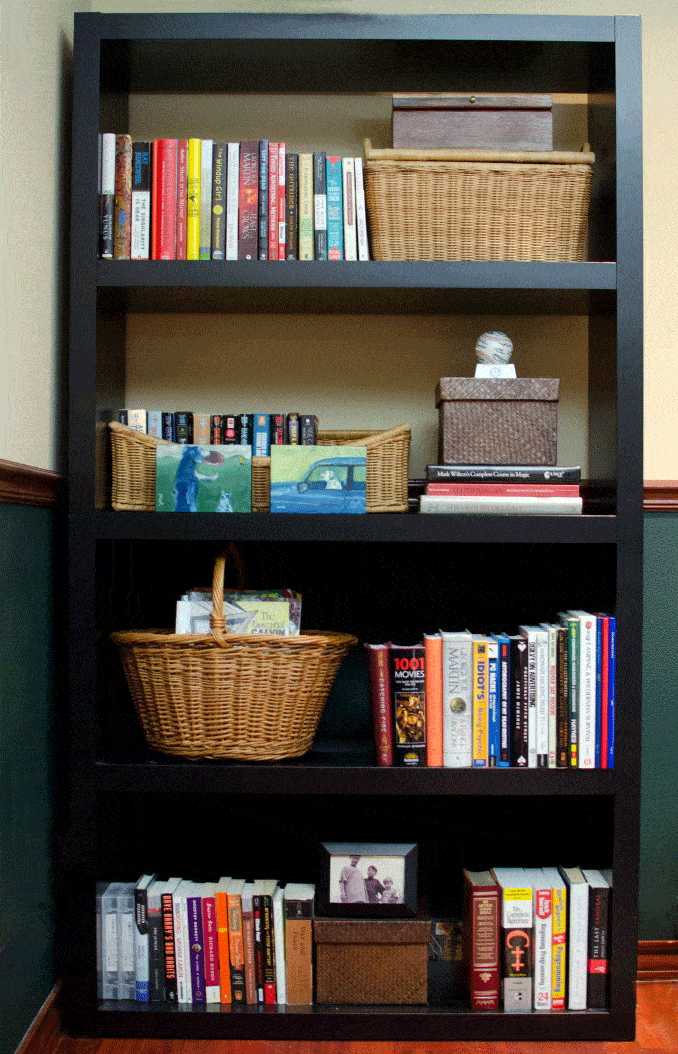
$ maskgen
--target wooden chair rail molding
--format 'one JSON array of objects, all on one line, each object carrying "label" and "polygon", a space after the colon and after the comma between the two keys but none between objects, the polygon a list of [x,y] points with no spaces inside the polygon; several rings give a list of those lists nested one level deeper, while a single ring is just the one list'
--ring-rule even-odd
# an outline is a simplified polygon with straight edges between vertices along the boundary
[{"label": "wooden chair rail molding", "polygon": [[0,503],[36,506],[41,507],[55,507],[63,490],[63,480],[59,473],[0,459]]},{"label": "wooden chair rail molding", "polygon": [[[64,491],[64,480],[59,474],[51,471],[0,459],[0,503],[26,505],[42,507],[52,507],[57,504]],[[678,480],[645,480],[644,485],[644,512],[678,512]]]},{"label": "wooden chair rail molding", "polygon": [[656,941],[647,940],[638,942],[638,958],[637,981],[656,981],[661,980],[678,981],[678,940],[672,940]]}]

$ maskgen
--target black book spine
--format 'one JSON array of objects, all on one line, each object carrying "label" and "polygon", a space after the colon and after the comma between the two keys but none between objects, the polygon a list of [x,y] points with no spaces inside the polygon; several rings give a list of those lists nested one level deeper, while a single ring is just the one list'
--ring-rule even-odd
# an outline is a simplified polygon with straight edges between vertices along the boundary
[{"label": "black book spine", "polygon": [[211,236],[211,254],[213,260],[225,260],[225,231],[226,209],[227,165],[227,144],[222,142],[214,142],[213,150],[212,201]]},{"label": "black book spine", "polygon": [[297,260],[299,255],[299,233],[298,226],[299,222],[298,211],[298,154],[289,152],[286,156],[285,191],[286,211],[286,259]]},{"label": "black book spine", "polygon": [[316,445],[318,436],[318,419],[316,415],[301,414],[299,424],[299,430],[300,434],[299,441],[301,445]]},{"label": "black book spine", "polygon": [[148,915],[149,947],[149,993],[151,1002],[163,1002],[165,998],[165,970],[163,925],[161,908],[159,904],[157,907],[149,908]]},{"label": "black book spine", "polygon": [[425,649],[423,643],[411,646],[390,646],[388,655],[391,696],[393,740],[393,765],[409,767],[426,767],[425,677]]},{"label": "black book spine", "polygon": [[[265,139],[259,141],[259,185],[258,208],[258,260],[267,260],[269,253],[269,235],[268,220],[270,184],[269,173],[269,141]],[[277,188],[272,188],[274,194]]]},{"label": "black book spine", "polygon": [[545,467],[527,466],[475,465],[467,466],[443,465],[426,465],[426,482],[473,483],[521,483],[532,484],[545,483],[551,485],[562,483],[580,484],[580,467]]},{"label": "black book spine", "polygon": [[165,971],[165,1001],[177,1002],[177,977],[174,933],[173,902],[172,893],[163,893],[161,902]]},{"label": "black book spine", "polygon": [[176,411],[174,415],[174,442],[181,444],[191,444],[193,441],[193,412]]},{"label": "black book spine", "polygon": [[285,414],[270,414],[270,443],[273,445],[284,445],[286,441],[286,418]]},{"label": "black book spine", "polygon": [[253,446],[253,434],[254,414],[243,413],[236,416],[236,429],[237,441],[240,445]]},{"label": "black book spine", "polygon": [[314,223],[314,254],[316,260],[328,260],[327,223],[327,193],[326,170],[326,151],[318,151],[313,154]]},{"label": "black book spine", "polygon": [[210,444],[215,445],[221,445],[223,441],[222,415],[218,414],[210,416]]},{"label": "black book spine", "polygon": [[161,434],[162,438],[170,442],[174,442],[174,413],[169,411],[163,411],[161,417]]},{"label": "black book spine", "polygon": [[589,890],[588,972],[587,977],[587,1009],[603,1009],[607,1008],[608,966],[608,927],[609,921],[610,891],[608,887],[591,886]]}]

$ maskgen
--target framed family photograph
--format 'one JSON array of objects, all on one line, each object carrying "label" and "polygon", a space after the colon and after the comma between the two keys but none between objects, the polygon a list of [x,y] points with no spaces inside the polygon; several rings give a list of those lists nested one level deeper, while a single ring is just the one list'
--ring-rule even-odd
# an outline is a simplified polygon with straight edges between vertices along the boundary
[{"label": "framed family photograph", "polygon": [[358,918],[394,918],[411,917],[417,913],[417,845],[412,843],[322,843],[321,872],[318,893],[318,915]]}]

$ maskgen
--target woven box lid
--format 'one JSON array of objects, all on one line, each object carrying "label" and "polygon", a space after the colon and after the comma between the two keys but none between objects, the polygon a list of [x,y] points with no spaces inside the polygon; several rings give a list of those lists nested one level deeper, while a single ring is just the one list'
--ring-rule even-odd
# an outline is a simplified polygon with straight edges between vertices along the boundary
[{"label": "woven box lid", "polygon": [[429,944],[431,924],[430,919],[418,917],[410,919],[366,919],[314,918],[314,938],[317,944]]},{"label": "woven box lid", "polygon": [[484,400],[558,402],[560,379],[548,378],[527,378],[503,379],[464,377],[441,378],[436,388],[436,406],[445,401],[468,400]]}]

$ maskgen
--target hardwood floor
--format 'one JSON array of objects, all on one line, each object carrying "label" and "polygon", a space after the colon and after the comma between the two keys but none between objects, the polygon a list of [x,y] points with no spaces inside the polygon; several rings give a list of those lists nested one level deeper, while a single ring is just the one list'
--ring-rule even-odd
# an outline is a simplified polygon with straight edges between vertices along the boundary
[{"label": "hardwood floor", "polygon": [[450,1042],[417,1044],[404,1042],[295,1042],[144,1040],[73,1038],[65,1035],[60,1027],[57,1010],[53,1002],[47,1007],[42,1018],[30,1032],[17,1054],[636,1054],[676,1054],[678,1050],[678,981],[659,981],[655,982],[639,982],[637,986],[637,1033],[635,1042],[545,1043],[527,1042],[486,1043]]}]

